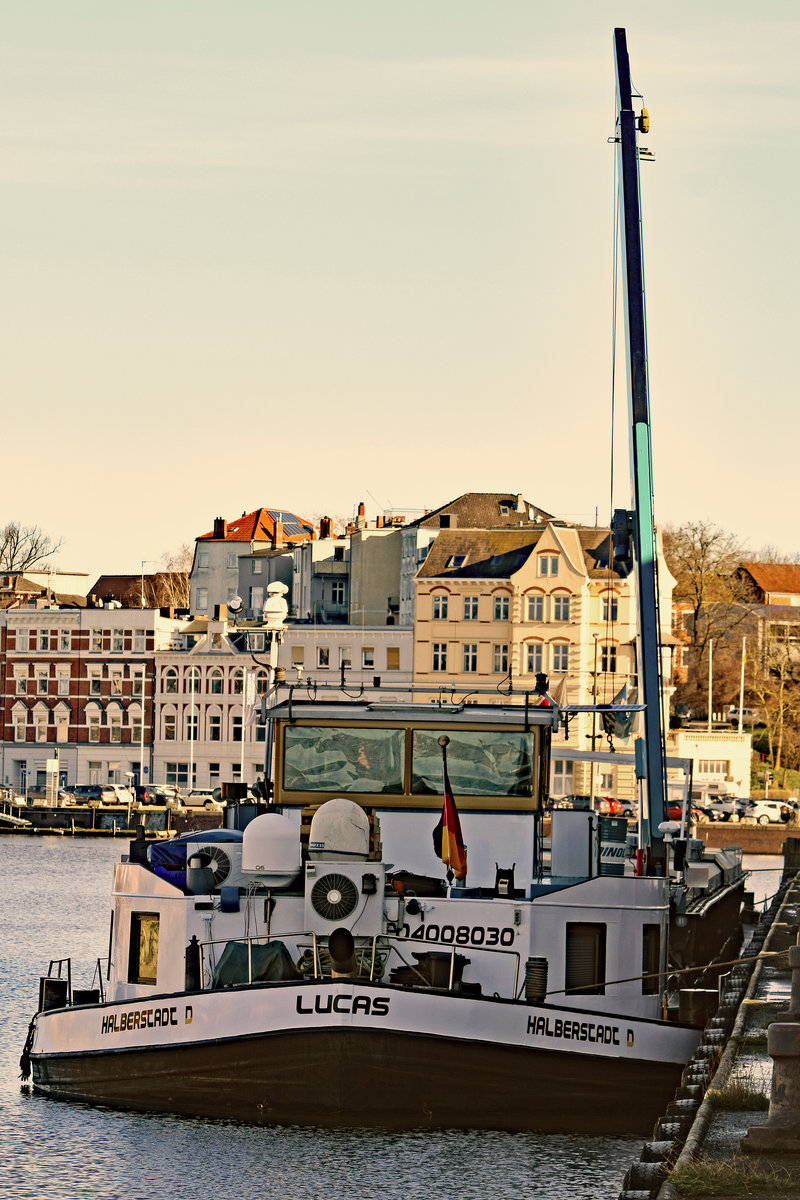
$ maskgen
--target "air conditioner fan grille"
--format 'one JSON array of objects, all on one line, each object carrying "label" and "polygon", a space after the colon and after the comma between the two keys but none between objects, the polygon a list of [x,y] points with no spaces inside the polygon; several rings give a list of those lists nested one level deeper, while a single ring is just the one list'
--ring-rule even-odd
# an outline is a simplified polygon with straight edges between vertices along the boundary
[{"label": "air conditioner fan grille", "polygon": [[317,914],[327,920],[338,921],[346,918],[352,914],[358,902],[358,890],[355,883],[346,875],[334,872],[320,877],[314,884],[311,890],[311,904]]}]

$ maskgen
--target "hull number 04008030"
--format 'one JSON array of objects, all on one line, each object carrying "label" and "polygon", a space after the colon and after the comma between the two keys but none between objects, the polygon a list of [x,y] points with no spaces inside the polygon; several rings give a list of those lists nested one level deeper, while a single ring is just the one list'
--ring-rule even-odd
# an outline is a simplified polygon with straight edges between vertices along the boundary
[{"label": "hull number 04008030", "polygon": [[399,931],[400,936],[413,939],[448,944],[482,946],[513,946],[515,938],[514,928],[509,927],[500,928],[496,927],[439,925],[434,923],[418,926],[412,931],[407,923],[402,925]]}]

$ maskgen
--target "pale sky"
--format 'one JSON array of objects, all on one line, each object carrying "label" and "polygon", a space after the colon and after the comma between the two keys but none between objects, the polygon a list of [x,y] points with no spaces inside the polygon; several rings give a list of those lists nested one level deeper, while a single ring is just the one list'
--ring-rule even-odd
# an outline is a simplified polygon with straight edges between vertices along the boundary
[{"label": "pale sky", "polygon": [[[610,497],[614,95],[612,28],[626,27],[634,82],[650,111],[655,162],[642,167],[656,509],[659,523],[710,519],[749,543],[798,552],[800,421],[794,358],[797,330],[800,8],[795,0],[608,4],[603,0],[225,0],[6,0],[0,49],[4,462],[1,519],[38,524],[65,542],[56,566],[96,573],[129,571],[257,505],[349,516],[362,498],[368,511],[432,508],[467,490],[518,490],[543,508],[575,521],[608,520]],[[623,361],[618,355],[617,421],[624,441],[627,416]],[[614,503],[628,503],[627,462],[616,457]]]}]

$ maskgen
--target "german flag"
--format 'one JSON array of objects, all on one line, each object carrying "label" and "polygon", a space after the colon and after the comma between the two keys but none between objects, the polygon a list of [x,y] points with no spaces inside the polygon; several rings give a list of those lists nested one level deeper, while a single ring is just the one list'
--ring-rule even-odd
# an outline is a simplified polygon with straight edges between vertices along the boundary
[{"label": "german flag", "polygon": [[433,833],[433,842],[435,853],[447,865],[447,879],[464,880],[467,875],[467,852],[464,844],[460,821],[448,775],[445,746],[443,749],[443,785],[444,791],[442,815]]}]

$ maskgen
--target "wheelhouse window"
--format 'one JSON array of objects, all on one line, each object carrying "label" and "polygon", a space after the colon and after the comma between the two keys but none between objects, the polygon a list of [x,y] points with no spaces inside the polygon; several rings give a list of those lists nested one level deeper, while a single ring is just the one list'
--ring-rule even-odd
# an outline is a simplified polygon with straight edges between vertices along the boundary
[{"label": "wheelhouse window", "polygon": [[128,983],[155,985],[157,981],[158,947],[159,941],[159,915],[152,913],[135,913],[131,913]]},{"label": "wheelhouse window", "polygon": [[566,960],[565,989],[567,993],[579,992],[585,995],[605,995],[606,935],[606,923],[576,923],[568,922],[566,928]]},{"label": "wheelhouse window", "polygon": [[329,792],[370,792],[402,794],[405,757],[405,738],[403,730],[394,730],[296,726],[287,726],[284,731],[284,789],[288,791]]}]

